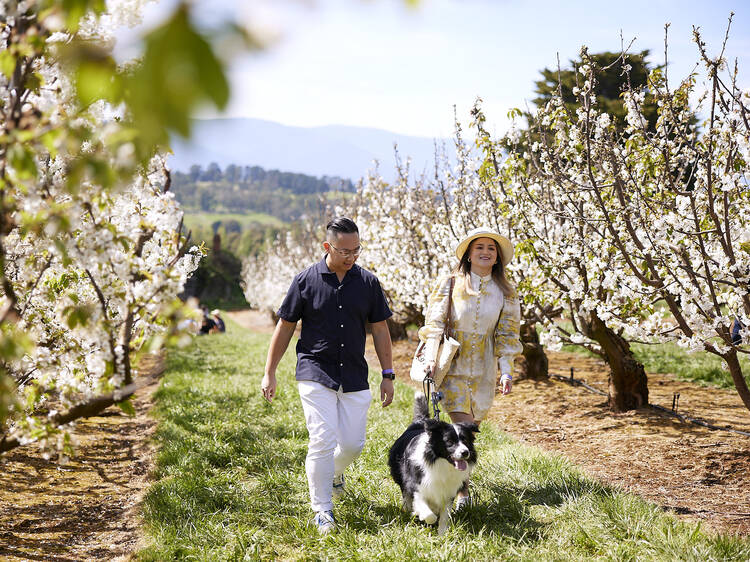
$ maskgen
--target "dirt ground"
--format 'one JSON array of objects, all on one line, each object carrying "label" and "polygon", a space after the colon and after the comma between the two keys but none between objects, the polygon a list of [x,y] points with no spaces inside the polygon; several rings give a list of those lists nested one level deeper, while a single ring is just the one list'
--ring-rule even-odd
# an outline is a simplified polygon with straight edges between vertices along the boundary
[{"label": "dirt ground", "polygon": [[141,539],[140,502],[148,485],[154,451],[149,439],[155,427],[155,421],[148,414],[164,363],[163,358],[152,356],[141,362],[142,376],[138,379],[141,385],[132,401],[137,415],[131,419],[116,408],[109,408],[100,415],[79,422],[74,434],[78,442],[78,455],[65,464],[58,463],[57,459],[43,460],[33,446],[19,448],[0,457],[0,560],[78,561],[83,560],[126,560],[138,549]]},{"label": "dirt ground", "polygon": [[[627,490],[671,510],[683,518],[702,521],[705,526],[726,533],[750,535],[750,437],[688,424],[647,407],[621,415],[608,412],[604,397],[559,381],[537,382],[517,379],[511,396],[497,396],[489,417],[520,441],[562,454],[598,480]],[[128,560],[143,542],[139,511],[153,465],[153,447],[150,440],[155,424],[149,412],[164,360],[151,357],[134,402],[137,415],[131,419],[112,407],[100,416],[83,421],[76,428],[79,454],[66,464],[42,460],[32,448],[20,448],[0,457],[0,560]],[[649,375],[650,403],[670,408],[674,393],[680,393],[678,412],[717,425],[750,432],[750,415],[734,391],[711,389],[679,381],[671,375]],[[550,355],[550,372],[568,376],[572,367],[577,378],[606,391],[607,371],[604,362],[567,353],[554,353]],[[237,323],[259,332],[271,333],[273,326],[269,317],[248,311],[229,313]],[[399,377],[406,382],[415,342],[404,341],[394,344],[394,364]],[[368,340],[368,361],[378,364]]]}]

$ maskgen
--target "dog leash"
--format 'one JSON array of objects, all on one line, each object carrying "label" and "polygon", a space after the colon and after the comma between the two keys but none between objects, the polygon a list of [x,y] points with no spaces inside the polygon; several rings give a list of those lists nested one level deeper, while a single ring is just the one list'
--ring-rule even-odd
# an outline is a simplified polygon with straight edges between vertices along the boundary
[{"label": "dog leash", "polygon": [[435,387],[434,379],[428,375],[423,379],[423,391],[428,404],[428,414],[429,412],[429,404],[432,403],[433,415],[434,419],[439,421],[440,417],[440,413],[439,402],[444,396],[442,392],[438,391],[434,391],[430,392],[430,387]]}]

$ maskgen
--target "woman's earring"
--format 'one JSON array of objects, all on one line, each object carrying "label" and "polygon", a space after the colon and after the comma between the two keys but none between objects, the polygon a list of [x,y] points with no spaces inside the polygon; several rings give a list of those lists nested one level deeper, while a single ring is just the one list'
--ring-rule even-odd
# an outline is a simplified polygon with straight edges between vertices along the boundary
[{"label": "woman's earring", "polygon": [[471,263],[471,259],[469,257],[467,261],[470,263]]}]

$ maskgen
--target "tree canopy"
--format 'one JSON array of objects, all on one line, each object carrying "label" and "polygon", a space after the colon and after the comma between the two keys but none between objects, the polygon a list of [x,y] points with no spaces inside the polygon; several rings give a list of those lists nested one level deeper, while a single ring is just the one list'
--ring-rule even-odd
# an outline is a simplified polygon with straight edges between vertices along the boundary
[{"label": "tree canopy", "polygon": [[[636,54],[625,54],[610,52],[597,53],[588,55],[587,61],[596,68],[597,82],[594,88],[594,95],[600,111],[611,116],[617,128],[621,130],[625,127],[626,109],[623,102],[622,93],[629,88],[647,90],[641,111],[648,123],[649,129],[653,130],[657,120],[657,107],[653,96],[648,89],[648,77],[655,68],[660,70],[663,66],[652,67],[647,61],[650,51],[644,50]],[[570,61],[570,68],[552,69],[546,68],[541,71],[542,79],[535,82],[537,97],[532,100],[538,108],[542,108],[559,93],[567,108],[573,113],[579,104],[578,91],[585,86],[586,77],[578,71],[584,64],[581,57]]]}]

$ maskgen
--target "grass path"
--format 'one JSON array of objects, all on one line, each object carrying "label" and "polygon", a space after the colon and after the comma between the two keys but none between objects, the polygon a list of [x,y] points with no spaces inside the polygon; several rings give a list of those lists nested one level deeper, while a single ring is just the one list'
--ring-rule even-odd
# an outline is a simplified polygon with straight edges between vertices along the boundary
[{"label": "grass path", "polygon": [[347,495],[335,506],[340,532],[321,538],[308,523],[311,518],[304,468],[307,435],[294,382],[294,352],[290,349],[279,367],[279,395],[272,405],[265,404],[258,391],[269,336],[249,332],[230,322],[228,334],[198,338],[190,347],[170,353],[167,372],[156,395],[158,455],[155,481],[145,499],[144,516],[152,544],[137,556],[144,560],[509,560],[750,560],[750,541],[703,532],[699,526],[684,523],[640,499],[600,485],[560,458],[513,441],[486,422],[476,444],[481,455],[473,487],[479,504],[457,519],[445,537],[417,522],[401,510],[399,490],[388,475],[386,460],[388,448],[410,420],[413,389],[398,383],[394,404],[384,410],[374,403],[370,411],[367,446],[359,460],[348,470]]}]

